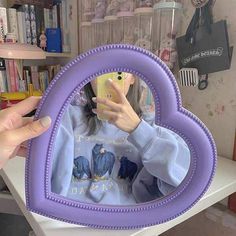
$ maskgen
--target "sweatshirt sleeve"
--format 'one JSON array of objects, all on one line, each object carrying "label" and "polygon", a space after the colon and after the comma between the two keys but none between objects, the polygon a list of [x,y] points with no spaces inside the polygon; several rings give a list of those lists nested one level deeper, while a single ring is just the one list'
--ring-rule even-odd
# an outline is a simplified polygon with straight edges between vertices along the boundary
[{"label": "sweatshirt sleeve", "polygon": [[78,119],[81,113],[79,107],[73,106],[70,105],[66,111],[63,117],[57,133],[54,145],[53,159],[52,166],[51,187],[51,191],[62,196],[66,196],[70,185],[72,174],[73,169],[74,151],[74,128],[79,126],[79,121],[82,119]]},{"label": "sweatshirt sleeve", "polygon": [[137,128],[129,135],[128,140],[130,142],[137,148],[140,153],[144,167],[149,174],[157,178],[157,184],[161,192],[165,195],[167,194],[180,184],[186,175],[190,164],[190,152],[186,144],[181,137],[176,134],[170,130],[158,126],[154,124],[150,125],[150,124],[143,120],[142,120]]}]

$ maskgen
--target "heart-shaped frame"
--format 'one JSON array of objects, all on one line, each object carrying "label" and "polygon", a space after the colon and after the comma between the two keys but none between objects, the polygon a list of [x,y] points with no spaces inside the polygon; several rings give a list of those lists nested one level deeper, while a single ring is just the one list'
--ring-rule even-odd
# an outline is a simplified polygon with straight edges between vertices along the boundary
[{"label": "heart-shaped frame", "polygon": [[[208,188],[215,172],[216,164],[216,149],[214,141],[210,133],[203,123],[194,115],[182,107],[180,94],[177,84],[173,75],[166,65],[157,57],[150,52],[134,46],[121,44],[115,45],[108,45],[93,49],[79,56],[63,68],[54,79],[45,93],[37,110],[35,118],[37,119],[49,115],[52,119],[52,124],[49,130],[39,137],[32,140],[29,145],[28,157],[26,163],[26,198],[27,208],[31,211],[52,218],[68,222],[97,228],[110,229],[129,229],[145,227],[165,222],[174,218],[182,214],[192,207],[203,195]],[[83,203],[76,201],[67,199],[51,192],[51,177],[52,155],[54,140],[63,115],[66,108],[70,103],[75,95],[81,88],[95,77],[114,71],[120,71],[132,73],[144,80],[151,90],[154,96],[156,111],[155,121],[157,125],[170,129],[182,137],[187,144],[190,150],[191,156],[190,168],[184,180],[176,189],[176,190],[167,196],[154,201],[130,206],[118,206]]]}]

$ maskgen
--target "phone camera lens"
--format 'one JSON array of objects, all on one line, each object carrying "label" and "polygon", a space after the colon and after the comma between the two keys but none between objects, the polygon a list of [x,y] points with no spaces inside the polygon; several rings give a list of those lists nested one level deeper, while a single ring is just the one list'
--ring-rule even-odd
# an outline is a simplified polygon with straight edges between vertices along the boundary
[{"label": "phone camera lens", "polygon": [[118,80],[122,80],[122,77],[120,76],[118,76]]},{"label": "phone camera lens", "polygon": [[123,72],[118,72],[118,75],[121,75],[122,73]]}]

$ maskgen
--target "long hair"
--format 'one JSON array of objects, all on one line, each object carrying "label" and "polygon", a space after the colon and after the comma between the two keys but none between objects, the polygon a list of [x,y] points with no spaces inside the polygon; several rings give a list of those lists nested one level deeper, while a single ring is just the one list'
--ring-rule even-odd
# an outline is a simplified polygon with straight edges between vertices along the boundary
[{"label": "long hair", "polygon": [[[93,91],[92,87],[90,83],[89,83],[84,87],[84,91],[87,101],[87,103],[84,108],[85,116],[87,122],[88,130],[87,135],[90,136],[97,133],[102,125],[102,121],[97,118],[97,115],[92,112],[92,109],[96,108],[96,103],[93,102],[92,97],[96,96]],[[130,85],[130,87],[126,97],[133,109],[140,118],[142,115],[142,111],[140,107],[141,91],[140,81],[136,76],[134,84]]]}]

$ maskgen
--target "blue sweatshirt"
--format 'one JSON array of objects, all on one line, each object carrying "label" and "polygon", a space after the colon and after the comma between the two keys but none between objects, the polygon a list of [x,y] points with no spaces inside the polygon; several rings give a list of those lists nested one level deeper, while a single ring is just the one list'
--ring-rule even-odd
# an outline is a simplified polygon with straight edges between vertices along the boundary
[{"label": "blue sweatshirt", "polygon": [[128,205],[143,202],[150,201],[166,195],[173,191],[182,181],[186,175],[190,164],[190,152],[185,142],[175,133],[165,128],[155,125],[153,117],[144,116],[137,128],[130,134],[119,129],[115,126],[103,120],[101,127],[96,135],[87,136],[87,127],[82,106],[76,106],[70,105],[63,116],[62,122],[59,128],[54,146],[53,162],[51,182],[51,190],[55,193],[82,202],[121,205]]}]

